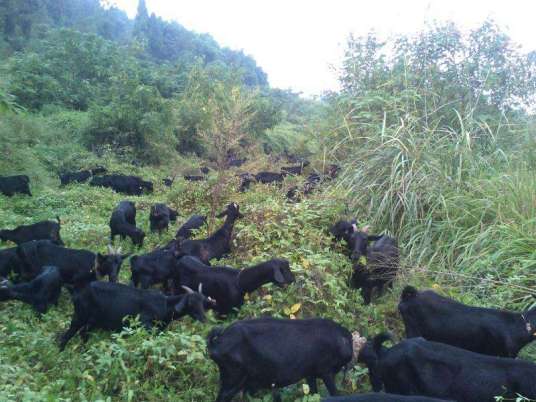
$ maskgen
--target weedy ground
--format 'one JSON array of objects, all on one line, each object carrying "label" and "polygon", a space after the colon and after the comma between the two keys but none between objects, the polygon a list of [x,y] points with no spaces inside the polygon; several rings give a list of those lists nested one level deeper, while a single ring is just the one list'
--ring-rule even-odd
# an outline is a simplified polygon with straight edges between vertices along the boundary
[{"label": "weedy ground", "polygon": [[[186,318],[174,322],[163,332],[149,332],[136,325],[116,334],[99,331],[92,332],[86,345],[76,336],[62,354],[57,349],[57,337],[69,324],[72,306],[68,292],[64,291],[58,307],[39,317],[26,305],[16,302],[0,303],[0,400],[49,401],[212,401],[218,390],[218,370],[206,354],[205,337],[214,325],[229,325],[233,320],[269,315],[277,317],[328,317],[368,337],[389,329],[399,338],[404,334],[396,306],[401,289],[408,283],[421,287],[434,287],[440,292],[468,303],[498,307],[523,308],[531,304],[528,290],[533,285],[534,241],[531,235],[535,223],[515,214],[516,207],[503,208],[512,201],[498,198],[505,188],[516,185],[514,178],[505,177],[494,186],[485,179],[466,196],[462,190],[449,205],[452,220],[447,222],[440,216],[432,223],[444,229],[429,232],[433,238],[411,239],[419,228],[403,227],[399,234],[403,258],[400,277],[392,291],[388,291],[369,306],[364,306],[360,294],[348,286],[351,265],[342,243],[336,244],[326,230],[339,218],[356,216],[361,226],[370,223],[374,232],[386,231],[371,209],[349,200],[349,191],[359,178],[346,176],[301,202],[289,203],[285,198],[285,189],[298,179],[287,179],[283,187],[256,185],[244,193],[235,192],[238,184],[232,173],[224,180],[224,186],[214,195],[218,175],[212,173],[207,182],[188,183],[179,178],[170,189],[160,184],[165,171],[115,165],[116,170],[138,173],[157,183],[154,194],[137,197],[129,197],[84,184],[60,188],[52,176],[36,181],[33,197],[0,197],[0,221],[5,228],[60,216],[62,223],[61,235],[68,247],[104,252],[109,242],[108,220],[115,205],[122,199],[134,199],[138,210],[138,223],[148,235],[143,247],[138,250],[128,241],[115,241],[125,251],[141,254],[170,240],[176,228],[193,213],[212,215],[231,201],[238,202],[245,217],[236,222],[232,254],[219,264],[242,268],[273,257],[288,258],[297,281],[283,290],[269,284],[251,295],[241,310],[222,321],[210,313],[205,324]],[[162,238],[149,232],[149,207],[156,202],[164,202],[180,211],[178,221]],[[344,376],[338,375],[339,387],[345,394],[370,390],[365,368],[356,366]],[[282,390],[284,401],[318,401],[320,396],[310,396],[302,383]],[[122,267],[120,281],[127,283],[131,277],[128,260]],[[475,213],[491,215],[489,226],[481,226]],[[521,355],[534,360],[536,349],[529,346]],[[266,393],[245,400],[270,401],[270,394]],[[499,225],[496,221],[498,211],[511,223]],[[458,219],[475,230],[460,232]],[[219,226],[222,220],[210,221],[210,231]],[[203,228],[195,236],[204,238],[209,230]],[[479,200],[473,196],[478,190],[483,192]],[[320,392],[324,396],[327,390],[321,385]],[[525,184],[535,179],[527,175]]]}]

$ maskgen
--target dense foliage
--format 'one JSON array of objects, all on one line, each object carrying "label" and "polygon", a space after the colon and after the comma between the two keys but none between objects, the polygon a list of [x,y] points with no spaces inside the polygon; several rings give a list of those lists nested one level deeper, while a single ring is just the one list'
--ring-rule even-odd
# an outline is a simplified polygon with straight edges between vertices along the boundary
[{"label": "dense foliage", "polygon": [[[116,9],[103,7],[97,0],[9,0],[1,2],[0,73],[0,174],[29,174],[34,197],[0,197],[0,227],[12,227],[61,216],[63,241],[70,247],[104,251],[108,243],[108,221],[114,205],[125,197],[106,189],[97,189],[84,184],[58,188],[57,172],[103,165],[113,172],[140,175],[155,182],[155,194],[136,197],[140,225],[147,234],[150,204],[164,202],[179,210],[178,226],[192,213],[209,214],[209,231],[222,223],[213,217],[230,200],[238,202],[245,217],[237,222],[232,255],[221,263],[241,268],[275,256],[289,259],[298,281],[285,290],[269,285],[249,296],[241,311],[222,322],[268,314],[281,317],[327,316],[368,336],[386,329],[403,336],[396,303],[403,285],[433,286],[437,291],[470,304],[515,309],[526,308],[534,304],[536,252],[536,157],[533,116],[536,56],[522,53],[492,21],[465,35],[451,24],[433,26],[414,36],[382,42],[375,35],[350,39],[340,76],[341,91],[308,101],[291,92],[269,88],[265,75],[249,56],[220,47],[211,37],[187,31],[183,27],[149,14],[142,0],[135,21]],[[211,401],[217,393],[218,372],[206,354],[204,338],[212,326],[223,323],[210,313],[205,325],[185,318],[158,334],[135,326],[115,335],[96,330],[85,345],[76,336],[61,355],[55,346],[56,334],[66,328],[73,307],[65,291],[58,306],[41,317],[19,302],[0,303],[0,400]],[[325,229],[340,217],[357,217],[360,225],[370,224],[374,232],[389,232],[398,238],[403,256],[401,274],[394,287],[370,306],[364,306],[360,294],[347,286],[351,267],[342,244],[333,244]],[[256,185],[247,193],[236,193],[238,171],[276,170],[287,162],[277,158],[287,151],[312,159],[306,173],[336,161],[344,168],[340,178],[300,203],[290,204],[283,198],[288,188],[303,179],[288,177],[281,188]],[[197,171],[200,165],[221,166],[230,151],[249,160],[241,170],[212,171],[207,182],[191,183],[178,179],[170,189],[161,185],[161,178]],[[355,366],[340,385],[345,393],[369,390],[365,369]],[[128,241],[120,242],[124,250],[142,254],[168,241],[173,230],[166,235],[149,234],[142,249],[136,251]],[[283,390],[284,401],[319,401],[318,396],[307,395],[307,388],[299,384]],[[520,357],[535,360],[535,346],[528,346]],[[129,281],[129,263],[124,263],[120,281]],[[250,400],[271,400],[268,392]]]}]

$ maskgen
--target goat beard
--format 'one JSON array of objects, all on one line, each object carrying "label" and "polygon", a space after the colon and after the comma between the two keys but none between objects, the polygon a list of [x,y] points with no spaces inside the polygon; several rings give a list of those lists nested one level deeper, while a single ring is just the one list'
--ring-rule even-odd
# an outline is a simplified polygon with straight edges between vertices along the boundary
[{"label": "goat beard", "polygon": [[364,347],[367,341],[368,340],[364,337],[360,336],[360,333],[356,331],[355,330],[352,334],[352,347],[353,351],[352,358],[352,362],[357,362],[357,360],[362,348]]}]

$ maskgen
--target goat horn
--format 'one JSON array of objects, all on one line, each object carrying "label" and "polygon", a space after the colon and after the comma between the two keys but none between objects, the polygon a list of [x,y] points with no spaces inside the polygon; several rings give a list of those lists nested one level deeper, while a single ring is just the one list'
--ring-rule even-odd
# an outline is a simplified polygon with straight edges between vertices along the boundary
[{"label": "goat horn", "polygon": [[215,299],[214,299],[209,296],[207,298],[210,303],[217,304]]},{"label": "goat horn", "polygon": [[190,288],[187,286],[182,285],[181,287],[188,293],[194,293],[194,291]]},{"label": "goat horn", "polygon": [[202,294],[202,289],[203,285],[201,282],[198,287],[198,293]]}]

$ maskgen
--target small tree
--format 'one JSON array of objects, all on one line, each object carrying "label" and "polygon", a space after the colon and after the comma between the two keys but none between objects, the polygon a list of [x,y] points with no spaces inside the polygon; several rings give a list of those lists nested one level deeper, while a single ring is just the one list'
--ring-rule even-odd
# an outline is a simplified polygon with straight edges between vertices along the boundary
[{"label": "small tree", "polygon": [[230,151],[248,136],[251,121],[255,114],[254,105],[254,94],[251,92],[246,92],[235,86],[231,87],[227,87],[222,83],[216,83],[213,93],[209,98],[205,106],[208,110],[210,117],[209,125],[207,129],[201,129],[199,133],[206,145],[207,150],[214,158],[219,171],[223,171],[227,166],[227,157]]},{"label": "small tree", "polygon": [[211,222],[213,221],[217,208],[221,207],[222,192],[230,177],[227,173],[228,161],[228,156],[231,150],[240,144],[241,140],[247,137],[251,122],[255,114],[254,103],[256,94],[250,91],[245,91],[239,87],[219,82],[214,87],[212,93],[205,104],[210,116],[208,128],[199,130],[199,134],[203,140],[210,155],[214,157],[218,173],[217,181],[211,191]]}]

